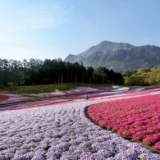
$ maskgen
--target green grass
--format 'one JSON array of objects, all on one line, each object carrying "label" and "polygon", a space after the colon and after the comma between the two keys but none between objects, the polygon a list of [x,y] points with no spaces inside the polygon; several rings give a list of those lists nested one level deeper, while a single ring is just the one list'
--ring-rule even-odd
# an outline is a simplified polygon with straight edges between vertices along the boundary
[{"label": "green grass", "polygon": [[77,88],[79,86],[97,87],[104,86],[108,86],[105,84],[79,84],[81,83],[77,84],[72,83],[68,84],[70,83],[66,83],[62,84],[52,84],[40,85],[24,86],[18,86],[6,87],[0,88],[0,93],[9,93],[22,94],[29,95],[27,94],[37,93],[35,94],[39,93],[50,92],[54,92],[65,91]]}]

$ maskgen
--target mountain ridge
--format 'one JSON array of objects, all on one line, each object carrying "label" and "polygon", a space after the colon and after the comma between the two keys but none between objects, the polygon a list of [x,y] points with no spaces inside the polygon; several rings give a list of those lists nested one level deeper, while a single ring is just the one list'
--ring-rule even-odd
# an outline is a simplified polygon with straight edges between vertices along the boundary
[{"label": "mountain ridge", "polygon": [[117,72],[121,72],[121,73],[134,70],[141,68],[152,68],[160,65],[160,47],[152,45],[136,46],[134,46],[128,43],[121,43],[106,41],[102,41],[102,42],[96,45],[91,47],[85,51],[77,55],[70,54],[66,57],[64,61],[68,61],[73,63],[75,62],[79,62],[79,63],[83,62],[84,66],[93,66],[97,67],[100,66],[104,66],[109,69],[112,69]]}]

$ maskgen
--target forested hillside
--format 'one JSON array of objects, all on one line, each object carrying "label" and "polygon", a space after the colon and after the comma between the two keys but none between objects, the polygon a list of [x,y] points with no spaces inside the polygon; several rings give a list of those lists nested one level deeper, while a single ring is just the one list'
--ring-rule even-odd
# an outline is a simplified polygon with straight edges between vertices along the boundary
[{"label": "forested hillside", "polygon": [[44,61],[37,59],[30,59],[29,61],[25,60],[21,61],[14,60],[0,59],[0,86],[21,85],[30,85],[45,84],[49,84],[74,83],[100,83],[113,84],[117,84],[121,85],[124,81],[122,76],[120,73],[116,73],[112,70],[109,70],[104,67],[102,67],[94,68],[90,66],[88,67],[84,67],[82,63],[80,64],[76,62],[75,63],[65,62],[64,62],[60,59],[55,59],[51,60],[49,59],[45,59]]},{"label": "forested hillside", "polygon": [[155,67],[157,68],[147,69],[139,69],[135,71],[129,72],[125,74],[124,73],[125,85],[160,85],[160,67]]}]

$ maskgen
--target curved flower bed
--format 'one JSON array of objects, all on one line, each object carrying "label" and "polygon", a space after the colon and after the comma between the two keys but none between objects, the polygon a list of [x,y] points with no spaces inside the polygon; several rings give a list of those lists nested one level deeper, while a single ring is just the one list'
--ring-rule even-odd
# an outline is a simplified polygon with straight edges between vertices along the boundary
[{"label": "curved flower bed", "polygon": [[93,105],[88,108],[87,112],[89,116],[92,120],[96,122],[101,126],[113,131],[115,131],[119,134],[124,137],[135,141],[139,141],[148,146],[152,147],[152,149],[159,150],[160,152],[160,94],[158,95],[152,95],[134,98],[115,101],[102,103]]}]

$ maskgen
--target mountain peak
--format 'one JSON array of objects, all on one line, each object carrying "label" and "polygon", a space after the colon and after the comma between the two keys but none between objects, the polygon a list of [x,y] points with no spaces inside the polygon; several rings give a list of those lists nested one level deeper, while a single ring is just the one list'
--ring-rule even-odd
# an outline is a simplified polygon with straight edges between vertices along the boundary
[{"label": "mountain peak", "polygon": [[150,68],[155,67],[160,64],[160,47],[153,46],[149,45],[136,47],[130,44],[126,43],[120,43],[108,41],[102,41],[100,43],[77,55],[70,55],[63,61],[77,62],[81,62],[83,61],[84,66],[103,66],[109,69],[112,69],[117,72],[123,72],[131,70],[135,70],[139,68]]}]

